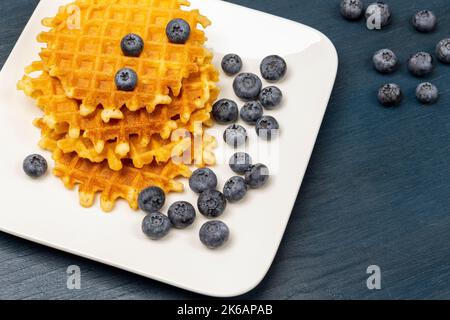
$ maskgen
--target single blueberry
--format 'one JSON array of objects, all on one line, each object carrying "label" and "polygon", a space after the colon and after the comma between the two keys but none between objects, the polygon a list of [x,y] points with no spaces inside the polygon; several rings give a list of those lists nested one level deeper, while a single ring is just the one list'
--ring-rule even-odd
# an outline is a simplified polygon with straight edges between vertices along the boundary
[{"label": "single blueberry", "polygon": [[165,202],[165,194],[163,190],[159,187],[155,186],[151,186],[143,190],[139,193],[138,200],[138,204],[140,209],[146,213],[150,213],[159,211],[163,206]]},{"label": "single blueberry", "polygon": [[210,249],[214,249],[219,247],[223,245],[228,241],[230,232],[228,226],[224,223],[220,221],[211,221],[204,223],[199,232],[200,241],[207,247]]},{"label": "single blueberry", "polygon": [[263,78],[269,81],[277,81],[284,77],[287,71],[287,65],[285,60],[281,57],[277,55],[272,55],[263,59],[260,66],[260,71]]},{"label": "single blueberry", "polygon": [[189,185],[192,190],[197,193],[201,193],[206,190],[216,188],[217,184],[217,177],[216,175],[211,169],[207,168],[198,168],[200,169],[195,170],[191,176],[189,180]]},{"label": "single blueberry", "polygon": [[388,74],[393,72],[398,68],[399,62],[396,55],[392,50],[388,49],[381,49],[374,54],[373,58],[373,62],[375,69],[381,73]]},{"label": "single blueberry", "polygon": [[138,81],[138,77],[135,71],[129,68],[123,68],[118,71],[115,77],[115,81],[117,89],[123,91],[132,91],[136,88]]},{"label": "single blueberry", "polygon": [[360,19],[363,13],[363,4],[361,0],[342,0],[340,4],[340,12],[343,17],[348,20],[356,20]]},{"label": "single blueberry", "polygon": [[158,240],[166,236],[169,232],[171,227],[171,223],[169,218],[159,212],[153,212],[145,216],[142,222],[142,229],[143,233],[153,240]]},{"label": "single blueberry", "polygon": [[125,56],[134,57],[139,57],[141,54],[143,50],[144,46],[144,41],[139,35],[131,33],[127,35],[121,40],[121,47],[122,51]]},{"label": "single blueberry", "polygon": [[246,183],[244,178],[237,176],[230,178],[225,184],[223,189],[223,193],[228,202],[236,202],[242,199],[243,199],[246,194],[248,189],[248,185]]},{"label": "single blueberry", "polygon": [[281,91],[278,87],[274,86],[270,86],[263,89],[262,90],[259,96],[259,100],[263,106],[265,108],[269,110],[276,108],[281,102],[283,97],[283,95]]},{"label": "single blueberry", "polygon": [[227,99],[221,99],[214,103],[212,111],[213,118],[220,124],[226,124],[231,123],[237,121],[239,112],[237,104],[233,100]]},{"label": "single blueberry", "polygon": [[425,52],[419,52],[415,54],[409,59],[408,66],[408,68],[411,73],[416,76],[423,76],[428,74],[432,72],[434,67],[433,62],[433,58],[429,53]]},{"label": "single blueberry", "polygon": [[228,75],[235,75],[241,71],[243,65],[242,60],[238,55],[234,54],[228,54],[223,57],[221,64],[223,71]]},{"label": "single blueberry", "polygon": [[196,216],[196,212],[194,207],[188,202],[184,201],[179,201],[174,203],[169,207],[168,212],[168,218],[170,219],[171,223],[174,227],[179,229],[183,229],[191,225],[194,221]]},{"label": "single blueberry", "polygon": [[262,87],[262,83],[259,77],[252,73],[241,73],[234,79],[233,84],[233,88],[235,93],[240,99],[245,100],[255,100],[258,96],[260,92]]},{"label": "single blueberry", "polygon": [[43,176],[46,172],[48,168],[47,162],[44,157],[38,154],[33,154],[26,157],[23,162],[23,169],[24,171],[29,177],[36,178]]},{"label": "single blueberry", "polygon": [[431,104],[435,103],[438,99],[439,97],[439,93],[438,88],[434,85],[428,82],[426,82],[418,85],[416,89],[416,96],[419,102],[426,104]]},{"label": "single blueberry", "polygon": [[378,93],[378,101],[383,105],[389,107],[395,106],[399,104],[400,104],[401,100],[402,100],[403,96],[401,89],[399,85],[392,83],[388,83],[390,84],[386,84],[379,88]]},{"label": "single blueberry", "polygon": [[176,18],[178,19],[174,19],[169,22],[166,28],[166,34],[170,42],[176,44],[185,44],[189,38],[191,31],[190,25],[184,20],[180,18]]},{"label": "single blueberry", "polygon": [[277,120],[273,117],[271,116],[262,116],[256,123],[256,131],[257,135],[265,140],[271,141],[269,140],[271,140],[277,136],[279,132],[279,124]]},{"label": "single blueberry", "polygon": [[249,154],[248,154],[244,152],[237,152],[230,158],[229,163],[231,170],[238,174],[243,174],[251,168],[252,164],[252,160]]},{"label": "single blueberry", "polygon": [[247,139],[248,138],[246,129],[240,125],[234,124],[225,129],[223,136],[224,141],[229,145],[234,147],[235,148],[236,148],[246,143]]},{"label": "single blueberry", "polygon": [[254,164],[245,174],[245,181],[249,187],[254,189],[259,188],[265,185],[267,182],[269,178],[269,171],[267,167],[263,164]]},{"label": "single blueberry", "polygon": [[432,11],[427,10],[423,10],[418,12],[412,17],[412,23],[414,27],[417,31],[425,33],[430,32],[434,30],[437,24],[437,19],[435,15]]},{"label": "single blueberry", "polygon": [[446,38],[448,39],[444,39],[439,42],[436,47],[436,55],[439,60],[444,63],[450,64],[450,38]]},{"label": "single blueberry", "polygon": [[376,2],[371,4],[367,7],[365,14],[366,19],[373,19],[372,21],[374,22],[376,29],[379,29],[388,25],[391,21],[391,14],[389,6],[386,3],[379,1]]},{"label": "single blueberry", "polygon": [[249,124],[255,124],[258,119],[263,116],[263,111],[264,113],[263,107],[259,101],[250,101],[246,103],[243,106],[240,111],[240,116],[242,120]]},{"label": "single blueberry", "polygon": [[211,190],[206,190],[199,195],[197,203],[198,208],[200,213],[205,216],[210,218],[214,218],[222,215],[226,207],[227,203],[225,196],[219,191],[210,189]]}]

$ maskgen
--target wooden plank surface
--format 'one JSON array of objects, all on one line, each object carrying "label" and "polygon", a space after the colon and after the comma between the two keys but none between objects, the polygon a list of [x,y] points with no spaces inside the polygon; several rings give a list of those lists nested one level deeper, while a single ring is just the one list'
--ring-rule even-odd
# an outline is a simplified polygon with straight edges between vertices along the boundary
[{"label": "wooden plank surface", "polygon": [[[340,18],[337,7],[339,0],[231,0],[237,3],[307,24],[325,33],[336,45],[340,58],[338,77],[317,143],[287,231],[274,263],[264,281],[254,290],[242,297],[253,299],[339,299],[346,298],[367,299],[382,298],[403,299],[450,298],[450,76],[450,66],[438,64],[434,73],[426,79],[433,82],[440,88],[441,98],[438,104],[425,108],[414,100],[414,88],[421,81],[409,75],[405,65],[408,55],[422,50],[432,51],[438,40],[450,36],[450,3],[446,0],[389,0],[393,11],[393,23],[383,31],[368,31],[363,22],[349,23]],[[197,298],[201,296],[125,272],[0,233],[0,299],[166,299]],[[38,1],[34,0],[1,0],[0,5],[0,65],[4,62]],[[373,51],[387,46],[397,52],[403,63],[400,71],[391,76],[382,76],[373,71],[370,61]],[[384,109],[376,101],[376,90],[381,84],[392,81],[399,83],[405,92],[405,102],[398,109]],[[434,9],[439,15],[439,29],[431,34],[418,34],[409,24],[410,17],[417,9]],[[82,273],[82,290],[66,289],[66,268],[70,265],[79,265]],[[381,290],[368,290],[366,286],[366,267],[377,264],[381,269]]]}]

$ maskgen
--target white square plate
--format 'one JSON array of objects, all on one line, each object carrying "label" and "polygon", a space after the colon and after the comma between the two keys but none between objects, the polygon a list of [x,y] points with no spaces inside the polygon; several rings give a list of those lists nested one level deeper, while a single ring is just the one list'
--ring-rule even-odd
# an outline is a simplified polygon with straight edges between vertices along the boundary
[{"label": "white square plate", "polygon": [[[43,154],[50,160],[50,155],[37,147],[40,132],[30,123],[41,114],[32,101],[16,89],[16,83],[22,77],[24,67],[38,58],[40,46],[34,39],[43,28],[40,23],[42,18],[54,15],[59,5],[70,2],[66,0],[41,0],[0,74],[0,132],[3,140],[0,162],[0,194],[3,206],[0,212],[0,230],[11,234],[199,293],[223,297],[243,294],[255,287],[267,273],[280,243],[307,166],[333,86],[337,69],[337,56],[334,46],[323,34],[304,25],[224,2],[193,0],[192,7],[200,9],[214,24],[206,30],[209,39],[207,46],[214,51],[216,67],[220,67],[220,58],[227,53],[238,53],[244,60],[244,70],[259,74],[258,67],[260,60],[271,53],[285,57],[289,68],[286,78],[278,84],[285,96],[283,104],[279,110],[268,112],[279,120],[281,132],[277,140],[272,142],[271,149],[266,149],[267,144],[258,145],[253,128],[247,127],[250,134],[248,148],[255,161],[268,164],[272,174],[269,184],[263,189],[250,191],[245,200],[237,204],[229,204],[222,218],[230,227],[231,239],[225,247],[214,251],[206,249],[198,239],[198,229],[207,220],[201,215],[188,230],[173,230],[166,239],[155,243],[141,234],[140,225],[144,214],[131,211],[125,202],[119,203],[111,214],[102,213],[97,203],[93,208],[84,209],[79,206],[76,193],[65,189],[61,181],[50,174],[36,181],[29,179],[22,171],[21,164],[26,155],[36,152]],[[217,150],[219,164],[214,169],[218,175],[220,189],[228,177],[233,175],[225,161],[233,151],[222,143]],[[222,96],[237,100],[231,89],[232,78],[221,75]],[[196,197],[189,189],[180,195],[169,195],[167,203],[182,199],[196,203]],[[224,127],[216,125],[214,134],[220,142]]]}]

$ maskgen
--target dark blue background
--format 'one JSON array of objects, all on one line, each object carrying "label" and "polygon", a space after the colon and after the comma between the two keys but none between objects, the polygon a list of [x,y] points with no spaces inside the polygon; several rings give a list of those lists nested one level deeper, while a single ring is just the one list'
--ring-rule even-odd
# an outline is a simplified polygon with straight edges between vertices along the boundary
[{"label": "dark blue background", "polygon": [[[233,0],[232,2],[282,16],[314,27],[325,33],[336,45],[340,58],[338,77],[316,146],[287,231],[275,261],[264,281],[244,298],[304,299],[381,298],[450,298],[450,80],[450,66],[438,64],[434,73],[426,79],[435,83],[441,90],[441,98],[438,104],[426,108],[415,101],[414,90],[420,80],[408,74],[405,63],[409,55],[422,50],[432,52],[437,41],[450,35],[450,3],[446,0],[389,0],[393,13],[393,23],[382,31],[368,31],[362,21],[353,23],[343,20],[338,13],[338,0]],[[0,234],[0,298],[197,298],[201,296],[106,266],[25,241],[6,234]],[[37,0],[1,0],[0,5],[0,64],[4,62],[37,3]],[[383,47],[392,48],[402,61],[402,69],[392,76],[381,76],[372,69],[370,61],[373,52]],[[388,109],[379,106],[376,100],[376,89],[388,80],[402,85],[406,98],[400,108]],[[420,9],[432,9],[439,15],[439,29],[432,34],[419,34],[408,24],[411,15]],[[366,267],[373,264],[380,265],[382,273],[382,290],[370,292],[366,287]],[[71,264],[80,265],[82,272],[82,290],[70,291],[66,289],[66,267]]]}]

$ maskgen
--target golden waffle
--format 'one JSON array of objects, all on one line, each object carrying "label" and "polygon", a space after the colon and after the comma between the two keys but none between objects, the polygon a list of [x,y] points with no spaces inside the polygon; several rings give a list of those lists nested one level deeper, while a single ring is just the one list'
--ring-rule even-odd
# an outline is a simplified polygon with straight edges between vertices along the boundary
[{"label": "golden waffle", "polygon": [[[50,27],[49,31],[41,33],[37,40],[48,45],[39,53],[45,69],[51,75],[60,79],[67,96],[81,100],[80,113],[85,116],[92,113],[101,105],[103,109],[101,116],[106,122],[113,118],[124,118],[120,108],[125,105],[129,110],[134,111],[145,107],[151,113],[157,104],[168,104],[172,101],[169,95],[178,96],[182,87],[182,79],[197,71],[208,54],[203,45],[206,39],[204,32],[197,29],[197,25],[207,26],[211,23],[207,18],[199,14],[198,10],[182,11],[179,6],[190,4],[184,0],[78,0],[67,6],[61,7],[56,17],[44,19],[43,24]],[[168,22],[175,18],[182,18],[191,25],[191,36],[185,45],[170,44],[164,31]],[[131,92],[117,91],[114,80],[116,72],[123,67],[133,68],[137,73],[139,80],[136,89]],[[141,36],[145,43],[143,53],[137,58],[123,56],[120,46],[121,38],[130,33],[135,33]],[[79,16],[79,27],[72,25],[72,14]],[[35,63],[27,71],[34,71]],[[74,11],[74,7],[80,9]]]}]

